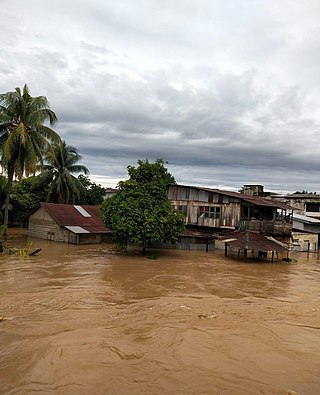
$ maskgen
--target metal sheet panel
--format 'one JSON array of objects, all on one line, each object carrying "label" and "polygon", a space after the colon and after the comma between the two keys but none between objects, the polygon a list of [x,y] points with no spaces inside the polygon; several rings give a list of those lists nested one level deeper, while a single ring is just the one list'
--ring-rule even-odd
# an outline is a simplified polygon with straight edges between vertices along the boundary
[{"label": "metal sheet panel", "polygon": [[65,228],[67,228],[69,230],[73,233],[78,234],[80,234],[91,233],[87,230],[86,230],[83,228],[79,226],[65,226]]},{"label": "metal sheet panel", "polygon": [[82,216],[88,218],[92,216],[82,207],[78,205],[74,205],[74,207]]}]

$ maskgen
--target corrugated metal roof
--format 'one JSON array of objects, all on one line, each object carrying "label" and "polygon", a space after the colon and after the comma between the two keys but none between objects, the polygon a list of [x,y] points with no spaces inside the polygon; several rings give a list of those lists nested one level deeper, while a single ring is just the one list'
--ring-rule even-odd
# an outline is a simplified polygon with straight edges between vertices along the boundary
[{"label": "corrugated metal roof", "polygon": [[78,205],[74,205],[74,208],[80,212],[80,214],[84,216],[85,217],[91,217],[91,215],[85,210],[84,209],[82,206]]},{"label": "corrugated metal roof", "polygon": [[277,195],[275,195],[275,199],[276,198],[284,199],[282,198],[289,199],[302,199],[319,200],[320,198],[320,194],[306,193],[308,194],[297,193],[293,193],[295,194]]},{"label": "corrugated metal roof", "polygon": [[81,227],[86,231],[90,233],[111,233],[111,230],[106,227],[103,222],[100,214],[100,210],[98,206],[88,205],[84,205],[80,206],[91,216],[89,217],[85,217],[72,205],[65,204],[45,203],[41,203],[41,207],[45,209],[55,221],[58,225],[64,227],[68,226]]},{"label": "corrugated metal roof", "polygon": [[277,208],[287,210],[294,210],[295,208],[281,202],[274,200],[261,197],[242,194],[238,192],[227,191],[223,190],[197,186],[191,186],[178,184],[176,185],[171,185],[179,187],[191,188],[219,194],[231,197],[233,197],[251,204],[260,206]]},{"label": "corrugated metal roof", "polygon": [[73,233],[78,234],[82,234],[91,233],[87,230],[86,230],[79,226],[65,226],[65,228],[66,228],[72,232]]},{"label": "corrugated metal roof", "polygon": [[312,217],[310,217],[303,215],[295,213],[293,215],[293,219],[299,221],[299,222],[308,223],[316,224],[320,225],[320,220]]},{"label": "corrugated metal roof", "polygon": [[[286,252],[289,250],[282,244],[281,246],[276,240],[271,240],[267,237],[259,233],[253,232],[247,232],[248,236],[247,245],[249,250],[259,251],[266,252],[271,251]],[[222,239],[226,244],[233,248],[237,249],[244,250],[246,241],[245,240],[246,231],[239,231],[231,234]]]}]

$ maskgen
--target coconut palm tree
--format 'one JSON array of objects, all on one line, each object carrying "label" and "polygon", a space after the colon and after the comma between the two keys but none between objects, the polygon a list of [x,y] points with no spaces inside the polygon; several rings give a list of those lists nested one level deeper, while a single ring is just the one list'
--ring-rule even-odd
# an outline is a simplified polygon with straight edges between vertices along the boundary
[{"label": "coconut palm tree", "polygon": [[77,163],[83,158],[78,153],[75,147],[68,145],[63,141],[60,143],[53,145],[53,151],[46,156],[45,160],[44,171],[39,177],[39,182],[50,187],[49,188],[47,198],[47,202],[64,203],[68,204],[75,203],[79,199],[81,194],[86,192],[86,189],[79,179],[72,174],[82,173],[89,174],[88,168]]},{"label": "coconut palm tree", "polygon": [[43,96],[32,97],[26,84],[23,89],[17,88],[12,92],[8,92],[0,95],[0,149],[1,165],[3,169],[7,174],[7,184],[4,217],[4,224],[7,230],[8,218],[8,211],[11,191],[14,177],[21,178],[24,174],[27,176],[35,173],[37,166],[43,164],[43,157],[50,149],[51,143],[60,141],[60,137],[55,131],[45,124],[46,122],[51,126],[57,122],[57,118],[54,112],[50,108],[47,98]]}]

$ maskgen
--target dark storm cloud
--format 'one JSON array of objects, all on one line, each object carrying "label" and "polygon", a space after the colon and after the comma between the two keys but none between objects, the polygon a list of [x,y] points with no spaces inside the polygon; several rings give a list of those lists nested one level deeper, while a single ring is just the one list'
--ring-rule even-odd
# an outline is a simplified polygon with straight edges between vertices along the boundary
[{"label": "dark storm cloud", "polygon": [[166,159],[176,178],[181,183],[238,188],[244,183],[261,183],[278,190],[316,189],[319,152],[318,144],[319,124],[319,75],[316,65],[320,55],[318,40],[320,11],[317,1],[292,5],[288,0],[264,2],[243,1],[240,8],[238,2],[200,0],[196,2],[190,0],[137,2],[125,1],[120,3],[98,0],[91,2],[58,0],[44,5],[36,0],[28,1],[28,7],[20,0],[6,3],[3,9],[3,28],[6,34],[1,36],[2,52],[0,63],[1,91],[8,91],[27,82],[33,94],[47,96],[60,121],[56,129],[68,143],[78,148],[92,174],[116,179],[126,177],[126,167],[140,159]]}]

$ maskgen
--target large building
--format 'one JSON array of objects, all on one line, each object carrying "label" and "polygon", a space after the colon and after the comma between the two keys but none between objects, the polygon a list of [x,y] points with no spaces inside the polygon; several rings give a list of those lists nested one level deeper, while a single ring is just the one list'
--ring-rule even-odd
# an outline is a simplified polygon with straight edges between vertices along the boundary
[{"label": "large building", "polygon": [[281,202],[257,196],[247,195],[239,193],[194,186],[180,185],[169,185],[169,198],[178,211],[180,211],[184,216],[187,227],[209,231],[213,234],[219,234],[233,230],[247,230],[256,231],[268,235],[275,236],[281,240],[290,243],[291,239],[293,212],[292,207]]}]

